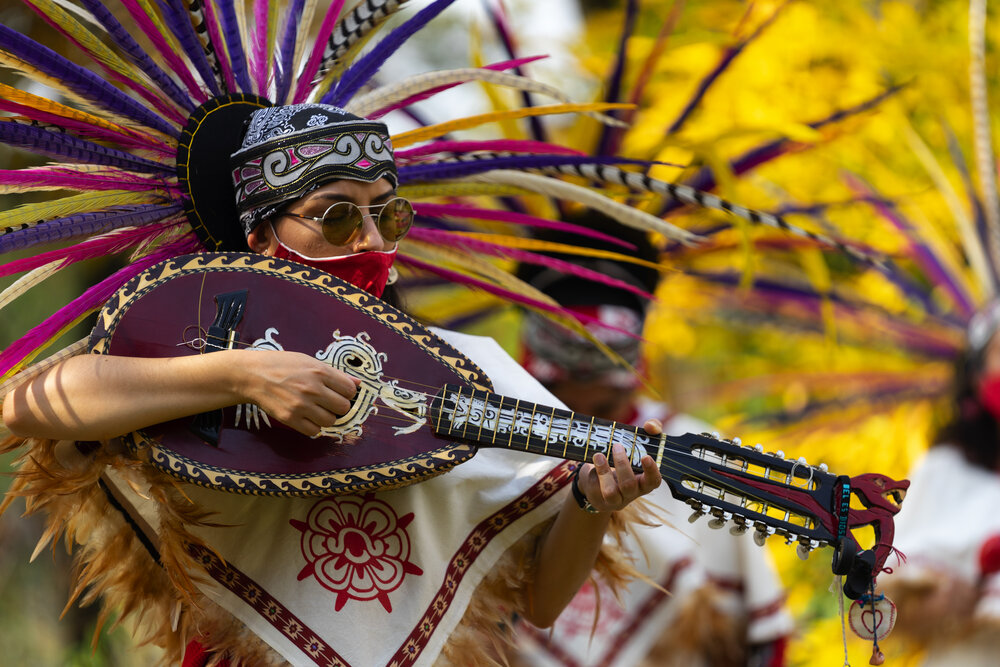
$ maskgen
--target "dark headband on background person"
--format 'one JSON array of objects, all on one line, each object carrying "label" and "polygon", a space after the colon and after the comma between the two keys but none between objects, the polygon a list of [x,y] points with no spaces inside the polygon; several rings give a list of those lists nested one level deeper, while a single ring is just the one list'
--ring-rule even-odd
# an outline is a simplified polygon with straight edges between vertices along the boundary
[{"label": "dark headband on background person", "polygon": [[250,116],[240,149],[231,155],[232,175],[237,207],[244,230],[247,235],[261,222],[275,213],[287,201],[298,198],[332,180],[349,179],[372,183],[384,177],[396,188],[399,181],[388,128],[384,123],[361,118],[335,106],[320,104],[298,104],[259,109]]}]

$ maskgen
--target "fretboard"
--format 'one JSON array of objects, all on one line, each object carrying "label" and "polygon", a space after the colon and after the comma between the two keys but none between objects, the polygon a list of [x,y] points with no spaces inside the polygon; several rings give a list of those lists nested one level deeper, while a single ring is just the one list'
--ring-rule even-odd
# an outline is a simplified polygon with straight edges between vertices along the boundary
[{"label": "fretboard", "polygon": [[591,461],[595,453],[602,453],[609,457],[613,443],[621,443],[635,468],[640,468],[641,457],[648,453],[658,460],[662,456],[663,438],[648,435],[641,428],[587,416],[579,416],[571,411],[540,405],[487,392],[449,384],[444,386],[431,403],[429,417],[435,433],[446,438],[468,442],[481,447],[497,447],[579,461]]}]

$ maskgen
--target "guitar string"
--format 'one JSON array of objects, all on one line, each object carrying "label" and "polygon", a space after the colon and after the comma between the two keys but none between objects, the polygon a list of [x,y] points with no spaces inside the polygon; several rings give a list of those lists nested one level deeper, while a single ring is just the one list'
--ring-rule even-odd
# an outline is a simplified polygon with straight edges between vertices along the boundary
[{"label": "guitar string", "polygon": [[[731,500],[727,500],[723,497],[714,496],[704,491],[699,491],[711,499],[727,502],[744,511],[767,519],[778,520],[778,517],[771,516],[763,511],[764,507],[773,507],[783,513],[788,512],[789,519],[794,518],[819,522],[808,514],[787,509],[778,502],[767,499],[752,492],[747,492],[729,481],[715,480],[714,488],[725,493],[730,493],[746,501],[747,505],[741,506]],[[669,460],[661,466],[661,470],[683,474],[687,473],[699,481],[702,473],[696,467],[686,464]],[[397,423],[409,425],[414,424],[413,420],[392,414],[385,414],[378,412],[364,420],[392,424]],[[755,478],[780,483],[784,486],[808,492],[808,488],[796,485],[788,481],[776,480],[766,476],[749,473]],[[780,519],[802,530],[811,530],[813,526],[805,526],[790,520]],[[663,443],[685,448],[679,441],[671,439],[671,436],[666,436]],[[741,466],[727,466],[725,468],[746,473]],[[760,510],[747,506],[755,503],[763,506]],[[778,470],[782,477],[788,477],[789,472]],[[637,435],[637,427],[629,426],[630,430]],[[563,458],[545,453],[533,452],[557,458]],[[422,394],[426,398],[437,398],[426,394]],[[792,461],[793,466],[802,465]],[[569,460],[581,461],[578,457]],[[692,453],[688,452],[688,456],[696,456]],[[764,468],[769,468],[761,464],[757,464]],[[650,436],[657,439],[660,436]]]},{"label": "guitar string", "polygon": [[[778,504],[751,493],[746,493],[733,484],[725,481],[718,480],[714,487],[725,494],[729,492],[747,501],[747,504],[758,503],[765,507],[777,505]],[[407,390],[427,400],[433,400],[442,387],[419,382],[408,378],[387,375],[383,373],[380,377],[394,380],[401,384],[417,387],[423,387],[435,390],[435,395],[422,391]],[[408,419],[404,417],[395,415],[376,413],[373,419],[388,423],[392,422],[403,423],[410,425],[414,423],[412,419]],[[692,466],[668,462],[666,469],[672,472],[687,473],[698,478],[698,470]],[[809,488],[796,486],[792,483],[796,478],[793,474],[779,470],[779,473],[783,472],[785,477],[791,477],[791,481],[781,482],[784,486],[803,490],[808,492]],[[202,346],[195,349],[203,349],[208,341],[201,337],[180,343],[178,345],[196,346],[200,342]],[[743,506],[741,509],[766,518],[771,518],[766,513]],[[663,438],[664,444],[669,444],[683,448],[679,441],[671,440],[669,435]],[[232,341],[232,344],[245,348],[251,348],[254,344],[240,341]],[[782,508],[781,511],[787,512],[791,515],[796,515],[808,519],[808,515],[798,513]],[[773,482],[778,482],[768,476],[752,475],[757,478]],[[391,384],[384,382],[380,382],[379,387],[395,388]],[[731,501],[726,501],[724,497],[716,497],[712,499],[737,505]],[[344,369],[337,369],[354,377],[359,377]],[[731,469],[748,472],[739,467],[724,466]],[[807,530],[809,528],[792,524]],[[629,429],[637,429],[633,425]],[[758,464],[765,468],[770,467]],[[651,436],[658,439],[658,436]],[[201,329],[199,324],[199,334]],[[637,434],[636,430],[632,433]]]}]

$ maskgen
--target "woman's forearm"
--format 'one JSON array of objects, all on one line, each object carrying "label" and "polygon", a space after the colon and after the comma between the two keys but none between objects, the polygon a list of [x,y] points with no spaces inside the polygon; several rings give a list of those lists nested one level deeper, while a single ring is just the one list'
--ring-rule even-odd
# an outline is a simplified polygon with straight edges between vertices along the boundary
[{"label": "woman's forearm", "polygon": [[240,402],[238,387],[241,366],[229,351],[205,355],[171,358],[137,358],[96,355],[83,355],[69,359],[14,389],[4,398],[4,423],[14,434],[59,439],[98,440],[112,437],[154,424]]}]

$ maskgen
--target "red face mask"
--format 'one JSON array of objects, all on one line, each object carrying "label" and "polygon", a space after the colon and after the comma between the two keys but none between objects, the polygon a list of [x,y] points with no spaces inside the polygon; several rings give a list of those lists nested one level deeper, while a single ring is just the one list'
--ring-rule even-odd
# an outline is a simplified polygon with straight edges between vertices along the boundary
[{"label": "red face mask", "polygon": [[396,255],[397,247],[390,251],[368,251],[335,257],[315,258],[301,255],[280,242],[274,253],[274,257],[294,261],[328,273],[372,294],[377,297],[381,297],[387,284],[392,264]]},{"label": "red face mask", "polygon": [[1000,422],[1000,373],[992,373],[983,377],[980,381],[978,388],[978,398],[983,407],[996,419]]}]

